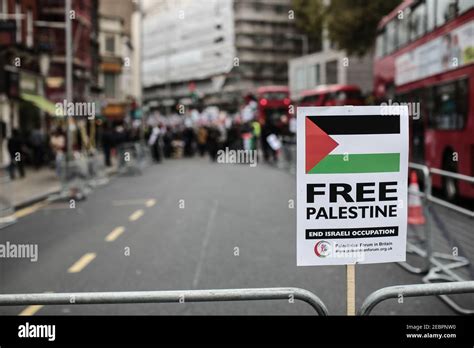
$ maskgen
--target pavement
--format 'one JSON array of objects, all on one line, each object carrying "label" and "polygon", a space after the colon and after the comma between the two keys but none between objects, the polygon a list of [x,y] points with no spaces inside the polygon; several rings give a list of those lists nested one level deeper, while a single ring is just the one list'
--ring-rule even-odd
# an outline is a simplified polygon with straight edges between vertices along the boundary
[{"label": "pavement", "polygon": [[16,179],[7,181],[1,184],[1,195],[7,198],[10,204],[15,207],[19,206],[23,206],[56,192],[60,190],[61,186],[60,182],[54,170],[49,168],[43,168],[38,170],[27,168],[24,179],[17,175]]},{"label": "pavement", "polygon": [[[56,173],[54,168],[47,167],[43,167],[37,170],[30,167],[25,168],[25,177],[22,178],[17,175],[15,180],[11,180],[6,176],[0,183],[0,209],[7,205],[17,209],[37,202],[61,190],[61,183]],[[114,175],[117,169],[117,162],[114,158],[112,167],[105,169],[107,175]],[[101,164],[103,161],[103,156],[99,154],[99,160]]]},{"label": "pavement", "polygon": [[[17,223],[0,230],[0,242],[38,244],[38,259],[35,263],[27,259],[0,259],[0,293],[64,292],[205,289],[268,287],[300,287],[313,292],[321,298],[332,314],[345,314],[345,266],[313,267],[296,267],[296,212],[288,200],[296,200],[296,177],[287,171],[263,164],[255,166],[210,163],[207,158],[169,160],[147,168],[140,176],[115,176],[108,185],[96,188],[85,201],[78,202],[73,209],[66,203],[39,204],[26,208]],[[315,313],[307,304],[297,301],[272,300],[253,302],[185,303],[161,304],[18,306],[0,308],[0,314],[22,315],[158,315],[169,314],[202,315],[257,315],[307,315]],[[369,294],[380,288],[393,285],[421,283],[421,277],[407,272],[395,263],[369,265],[358,265],[356,271],[356,303],[357,309]],[[450,315],[455,313],[436,297],[390,299],[376,307],[373,314]],[[464,294],[462,298],[474,307],[474,296]]]}]

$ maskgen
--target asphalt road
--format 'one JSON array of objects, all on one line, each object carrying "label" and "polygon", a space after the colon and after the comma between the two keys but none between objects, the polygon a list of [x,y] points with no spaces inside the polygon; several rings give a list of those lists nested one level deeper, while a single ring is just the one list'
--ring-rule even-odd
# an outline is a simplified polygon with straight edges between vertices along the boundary
[{"label": "asphalt road", "polygon": [[[315,267],[296,267],[295,209],[289,208],[289,200],[296,200],[295,176],[267,165],[259,164],[254,168],[244,165],[214,164],[205,159],[169,160],[147,168],[141,176],[114,177],[108,185],[95,189],[86,201],[80,202],[72,209],[66,203],[55,203],[31,211],[15,224],[0,231],[0,243],[38,243],[39,261],[0,259],[0,293],[111,291],[270,287],[299,287],[314,292],[324,301],[331,314],[345,314],[345,266]],[[0,307],[0,314],[72,315],[209,314],[229,315],[242,314],[314,314],[310,306],[298,301],[273,300],[253,302],[99,305],[61,305],[38,307]],[[356,286],[357,308],[372,291],[386,286],[416,283],[421,283],[421,277],[410,274],[395,264],[357,265]],[[374,314],[454,314],[451,310],[436,297],[423,298],[405,298],[402,304],[392,299],[376,307]]]}]

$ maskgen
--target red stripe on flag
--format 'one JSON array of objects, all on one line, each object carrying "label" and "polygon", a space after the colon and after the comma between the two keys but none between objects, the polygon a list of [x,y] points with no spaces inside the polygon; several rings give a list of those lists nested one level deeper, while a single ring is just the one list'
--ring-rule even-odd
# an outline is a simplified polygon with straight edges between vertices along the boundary
[{"label": "red stripe on flag", "polygon": [[339,145],[336,141],[320,128],[317,126],[307,117],[305,121],[306,131],[306,156],[305,160],[306,168],[306,173],[307,173],[333,150]]}]

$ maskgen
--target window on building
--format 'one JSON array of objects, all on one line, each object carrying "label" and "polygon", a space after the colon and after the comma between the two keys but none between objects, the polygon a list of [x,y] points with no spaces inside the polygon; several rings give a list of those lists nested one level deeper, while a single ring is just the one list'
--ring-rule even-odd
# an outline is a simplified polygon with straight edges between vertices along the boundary
[{"label": "window on building", "polygon": [[27,30],[27,34],[26,43],[29,48],[33,47],[33,37],[34,39],[33,32],[33,14],[31,9],[28,9],[27,12],[27,19],[26,17],[27,24],[26,22]]},{"label": "window on building", "polygon": [[338,60],[334,60],[332,61],[328,61],[326,64],[326,84],[337,84],[338,82]]},{"label": "window on building", "polygon": [[315,64],[314,67],[314,74],[315,84],[318,85],[321,83],[320,72],[320,66],[319,64]]},{"label": "window on building", "polygon": [[263,5],[259,2],[255,2],[257,3],[254,3],[254,10],[257,11],[261,11],[263,9]]},{"label": "window on building", "polygon": [[410,18],[410,40],[416,39],[422,36],[426,31],[426,3],[421,3],[413,9]]},{"label": "window on building", "polygon": [[468,79],[464,79],[433,87],[433,93],[432,91],[433,102],[433,106],[430,111],[430,126],[433,128],[443,130],[456,130],[463,129],[465,126],[468,109]]},{"label": "window on building", "polygon": [[21,28],[22,21],[20,17],[21,11],[21,6],[19,2],[16,2],[15,6],[16,22],[16,27],[17,25],[16,32],[16,41],[17,43],[21,43],[22,41],[22,26]]},{"label": "window on building", "polygon": [[105,41],[105,48],[108,53],[115,53],[115,37],[112,35],[107,35]]},{"label": "window on building", "polygon": [[115,98],[116,96],[116,81],[117,79],[115,74],[107,73],[105,74],[104,75],[104,91],[107,98]]},{"label": "window on building", "polygon": [[298,90],[302,90],[306,88],[306,76],[304,67],[298,67],[296,70],[296,86]]},{"label": "window on building", "polygon": [[308,80],[308,84],[307,88],[311,88],[316,86],[320,84],[320,65],[318,64],[314,64],[308,68],[308,72],[307,76]]},{"label": "window on building", "polygon": [[285,7],[281,5],[276,5],[275,7],[275,11],[277,14],[281,14],[285,12]]},{"label": "window on building", "polygon": [[0,13],[8,13],[8,0],[0,0]]},{"label": "window on building", "polygon": [[255,44],[259,45],[263,43],[264,41],[264,37],[260,35],[257,35],[253,37],[253,40]]}]

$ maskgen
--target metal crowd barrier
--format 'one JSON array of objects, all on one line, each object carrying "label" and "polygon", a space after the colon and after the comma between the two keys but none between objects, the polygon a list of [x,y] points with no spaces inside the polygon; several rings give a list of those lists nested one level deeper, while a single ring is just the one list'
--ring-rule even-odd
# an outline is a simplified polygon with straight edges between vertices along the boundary
[{"label": "metal crowd barrier", "polygon": [[[439,198],[432,195],[432,174],[436,175],[447,176],[457,180],[463,180],[474,184],[474,177],[464,175],[450,172],[434,168],[428,168],[427,166],[414,163],[410,163],[409,167],[423,174],[424,191],[419,193],[409,191],[409,194],[414,194],[418,195],[423,199],[426,210],[425,214],[427,215],[424,233],[425,237],[424,244],[424,249],[422,246],[407,242],[407,253],[415,254],[421,257],[424,263],[424,267],[416,267],[408,263],[398,263],[405,269],[413,273],[420,274],[425,274],[423,280],[425,283],[450,282],[462,282],[467,280],[458,274],[455,270],[470,266],[470,262],[466,257],[438,252],[434,252],[432,244],[433,242],[433,218],[435,215],[433,208],[434,204],[453,210],[469,218],[474,217],[474,212]],[[474,309],[468,309],[461,306],[446,294],[440,294],[439,297],[449,306],[458,313],[465,314],[474,314]]]},{"label": "metal crowd barrier", "polygon": [[296,138],[293,136],[283,136],[281,139],[282,145],[278,159],[277,168],[289,171],[289,173],[295,175],[296,173],[296,161],[297,157]]},{"label": "metal crowd barrier", "polygon": [[143,291],[121,292],[94,292],[72,293],[47,293],[25,294],[4,294],[0,295],[0,306],[35,305],[50,305],[93,304],[119,304],[142,303],[176,303],[199,302],[234,301],[286,300],[293,298],[308,303],[319,315],[328,316],[328,311],[325,305],[316,295],[309,291],[298,288],[256,288],[254,289],[229,289],[207,290]]},{"label": "metal crowd barrier", "polygon": [[87,157],[88,163],[88,174],[89,172],[88,184],[93,187],[101,186],[107,184],[109,180],[107,176],[104,163],[100,159],[96,154]]},{"label": "metal crowd barrier", "polygon": [[363,303],[357,314],[360,315],[370,315],[370,314],[376,305],[388,299],[397,298],[401,295],[404,297],[417,297],[438,295],[445,296],[449,294],[457,294],[474,293],[474,281],[465,281],[463,282],[455,282],[432,284],[418,284],[395,286],[386,287],[375,291],[366,298]]},{"label": "metal crowd barrier", "polygon": [[84,199],[89,194],[90,190],[87,185],[87,181],[89,177],[89,174],[87,160],[82,157],[70,159],[68,162],[65,157],[59,163],[58,173],[61,184],[61,190],[57,197],[51,197],[52,200],[63,199]]},{"label": "metal crowd barrier", "polygon": [[[417,244],[407,240],[407,254],[415,254],[421,257],[423,261],[423,266],[419,267],[412,265],[407,262],[402,262],[398,264],[410,272],[416,274],[424,274],[428,272],[431,266],[430,260],[432,253],[431,219],[429,215],[430,213],[429,209],[425,209],[425,213],[427,217],[425,226],[421,232],[418,228],[416,233],[422,232],[423,236],[421,240],[419,235],[413,236],[418,239]],[[424,207],[428,208],[430,204],[428,197],[430,196],[432,188],[431,183],[431,179],[428,166],[413,163],[409,163],[409,168],[422,174],[424,188],[422,192],[414,192],[410,190],[408,191],[409,195],[417,195],[422,199]]]},{"label": "metal crowd barrier", "polygon": [[146,145],[136,142],[126,143],[120,144],[117,148],[119,162],[119,166],[118,170],[120,174],[131,175],[141,175],[145,166],[146,166],[149,161],[150,156],[149,149]]}]

